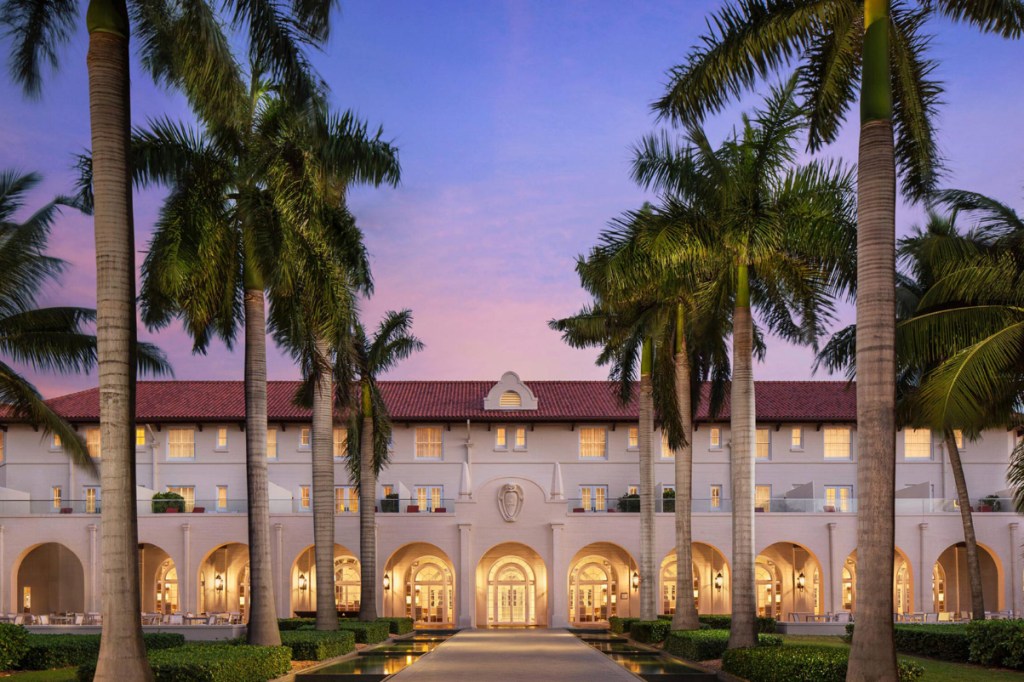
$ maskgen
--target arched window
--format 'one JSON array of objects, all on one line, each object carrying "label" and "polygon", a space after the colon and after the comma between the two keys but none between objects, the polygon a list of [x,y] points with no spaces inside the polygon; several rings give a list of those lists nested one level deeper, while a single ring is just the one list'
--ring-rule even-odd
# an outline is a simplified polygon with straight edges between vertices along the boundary
[{"label": "arched window", "polygon": [[499,401],[499,406],[503,408],[520,407],[522,404],[521,396],[515,391],[508,390],[501,394]]}]

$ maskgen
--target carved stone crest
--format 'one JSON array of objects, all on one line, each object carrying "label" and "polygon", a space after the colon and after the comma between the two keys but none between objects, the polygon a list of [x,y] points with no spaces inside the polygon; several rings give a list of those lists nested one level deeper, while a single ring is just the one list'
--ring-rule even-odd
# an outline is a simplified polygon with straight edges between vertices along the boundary
[{"label": "carved stone crest", "polygon": [[511,483],[507,483],[498,490],[498,507],[503,519],[507,522],[514,522],[517,518],[522,509],[524,496],[521,486]]}]

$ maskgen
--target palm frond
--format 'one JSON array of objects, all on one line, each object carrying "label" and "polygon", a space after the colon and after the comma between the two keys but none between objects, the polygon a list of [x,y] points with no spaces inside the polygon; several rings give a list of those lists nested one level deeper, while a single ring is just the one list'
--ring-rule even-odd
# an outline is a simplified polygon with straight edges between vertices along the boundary
[{"label": "palm frond", "polygon": [[3,36],[10,43],[9,71],[12,78],[32,98],[40,95],[42,84],[42,69],[45,64],[54,69],[58,66],[60,48],[71,40],[78,19],[79,3],[72,0],[5,0],[0,6],[0,25],[3,29]]}]

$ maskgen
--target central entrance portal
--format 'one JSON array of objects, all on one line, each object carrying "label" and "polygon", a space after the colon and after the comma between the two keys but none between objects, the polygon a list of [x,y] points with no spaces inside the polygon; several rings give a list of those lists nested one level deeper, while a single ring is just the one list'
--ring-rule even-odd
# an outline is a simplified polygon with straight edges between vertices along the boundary
[{"label": "central entrance portal", "polygon": [[537,623],[534,611],[534,604],[536,593],[536,582],[532,568],[523,559],[513,556],[505,556],[494,563],[488,578],[488,622],[493,625],[502,626],[529,625]]}]

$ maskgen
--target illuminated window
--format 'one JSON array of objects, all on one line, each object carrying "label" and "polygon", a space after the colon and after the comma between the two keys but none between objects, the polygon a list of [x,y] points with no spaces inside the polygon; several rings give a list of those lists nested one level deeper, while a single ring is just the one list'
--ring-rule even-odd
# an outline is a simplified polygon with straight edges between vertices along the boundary
[{"label": "illuminated window", "polygon": [[167,486],[167,492],[175,493],[184,498],[184,511],[188,513],[192,512],[195,505],[195,490],[194,486]]},{"label": "illuminated window", "polygon": [[803,431],[802,427],[793,427],[791,430],[791,450],[799,451],[804,449],[803,442]]},{"label": "illuminated window", "polygon": [[168,458],[194,458],[194,433],[193,429],[186,429],[179,428],[168,430]]},{"label": "illuminated window", "polygon": [[51,441],[51,450],[60,450],[62,446],[62,442],[61,437],[57,434],[52,434]]},{"label": "illuminated window", "polygon": [[771,453],[771,442],[769,429],[765,428],[758,428],[756,432],[755,455],[756,459],[761,459],[766,460],[770,459]]},{"label": "illuminated window", "polygon": [[627,494],[632,495],[638,495],[639,493],[639,489],[638,485],[629,485],[627,488]]},{"label": "illuminated window", "polygon": [[825,505],[839,512],[851,512],[852,486],[841,486],[832,485],[825,487]]},{"label": "illuminated window", "polygon": [[582,458],[604,458],[607,454],[607,433],[605,427],[582,427],[579,431],[579,445],[580,449],[579,456]]},{"label": "illuminated window", "polygon": [[429,485],[425,486],[418,486],[416,489],[416,500],[421,512],[428,512],[439,508],[444,507],[443,486],[437,485]]},{"label": "illuminated window", "polygon": [[300,449],[307,448],[311,447],[311,431],[309,427],[301,427],[300,432],[299,445]]},{"label": "illuminated window", "polygon": [[300,488],[300,509],[305,510],[309,510],[311,506],[310,485],[302,485]]},{"label": "illuminated window", "polygon": [[85,509],[86,513],[97,513],[99,510],[97,505],[98,497],[98,488],[93,486],[84,487],[85,505]]},{"label": "illuminated window", "polygon": [[847,427],[825,427],[823,436],[824,438],[824,458],[829,459],[850,459],[851,455],[851,430]]},{"label": "illuminated window", "polygon": [[386,499],[390,495],[394,494],[394,486],[391,484],[382,484],[381,486],[383,495]]},{"label": "illuminated window", "polygon": [[347,428],[341,427],[337,427],[333,429],[333,456],[336,458],[341,458],[345,457],[347,449],[347,437],[348,435]]},{"label": "illuminated window", "polygon": [[628,450],[638,450],[639,446],[639,434],[638,427],[632,426],[628,428],[627,447]]},{"label": "illuminated window", "polygon": [[720,427],[711,427],[709,437],[710,449],[717,450],[722,448],[721,430]]},{"label": "illuminated window", "polygon": [[497,426],[495,433],[495,450],[507,450],[507,429],[503,426]]},{"label": "illuminated window", "polygon": [[62,505],[62,490],[61,486],[52,486],[51,490],[52,502],[52,508],[55,510],[60,510]]},{"label": "illuminated window", "polygon": [[339,486],[335,488],[335,513],[350,512],[354,513],[358,511],[358,491],[356,487],[352,486]]},{"label": "illuminated window", "polygon": [[440,459],[442,455],[442,436],[440,427],[417,427],[415,434],[415,456],[418,458],[427,458]]},{"label": "illuminated window", "polygon": [[136,426],[136,448],[144,448],[147,444],[146,434],[146,430],[144,426]]},{"label": "illuminated window", "polygon": [[516,391],[506,391],[499,397],[499,407],[506,408],[512,408],[521,407],[522,404],[521,397]]},{"label": "illuminated window", "polygon": [[710,507],[713,511],[721,508],[722,487],[721,484],[714,484],[710,486]]},{"label": "illuminated window", "polygon": [[770,511],[771,491],[771,485],[755,485],[755,509],[760,509],[764,511]]},{"label": "illuminated window", "polygon": [[527,431],[526,427],[520,426],[515,428],[515,434],[514,449],[517,451],[525,451],[527,442]]},{"label": "illuminated window", "polygon": [[932,435],[930,429],[908,429],[904,429],[904,455],[905,459],[930,459],[932,455]]},{"label": "illuminated window", "polygon": [[217,510],[222,511],[226,511],[228,507],[228,487],[224,485],[219,485],[217,488],[217,500],[216,502]]},{"label": "illuminated window", "polygon": [[278,458],[278,434],[277,429],[269,428],[267,430],[266,448],[267,458]]},{"label": "illuminated window", "polygon": [[958,450],[964,450],[964,435],[962,430],[955,429],[953,433],[954,435],[954,440]]},{"label": "illuminated window", "polygon": [[86,430],[86,447],[91,458],[99,458],[101,455],[101,432],[99,428],[90,428]]},{"label": "illuminated window", "polygon": [[608,489],[606,485],[586,485],[580,487],[581,507],[587,511],[607,511],[606,503]]},{"label": "illuminated window", "polygon": [[228,445],[228,429],[225,427],[221,427],[217,429],[216,445],[216,449],[221,450],[226,450]]},{"label": "illuminated window", "polygon": [[661,441],[661,458],[674,458],[675,452],[669,447],[668,436],[667,432],[663,431]]}]

